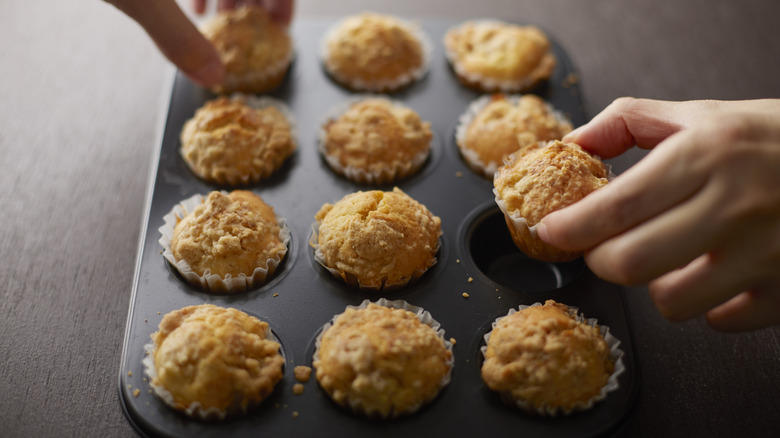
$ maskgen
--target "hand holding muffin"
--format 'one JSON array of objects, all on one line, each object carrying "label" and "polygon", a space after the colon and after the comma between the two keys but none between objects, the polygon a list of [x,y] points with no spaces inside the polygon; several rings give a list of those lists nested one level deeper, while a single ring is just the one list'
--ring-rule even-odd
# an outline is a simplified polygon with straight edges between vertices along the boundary
[{"label": "hand holding muffin", "polygon": [[710,325],[719,330],[733,331],[755,329],[780,323],[780,190],[780,100],[665,102],[625,98],[616,101],[586,125],[568,135],[564,140],[578,142],[586,149],[607,158],[621,154],[634,145],[653,150],[648,156],[604,188],[581,202],[544,217],[538,229],[539,237],[546,242],[570,251],[584,250],[586,262],[596,274],[611,281],[627,284],[648,283],[649,292],[660,312],[670,320],[685,320],[705,313]]},{"label": "hand holding muffin", "polygon": [[[174,0],[106,0],[137,22],[149,35],[163,54],[185,74],[194,81],[205,86],[213,86],[221,83],[225,74],[225,69],[219,54],[215,48],[198,30],[179,8]],[[283,26],[287,26],[292,18],[293,10],[293,0],[252,1],[248,0],[219,0],[218,10],[232,9],[240,5],[258,5],[262,3],[273,20]],[[207,0],[193,0],[193,5],[196,12],[200,14],[204,12]]]}]

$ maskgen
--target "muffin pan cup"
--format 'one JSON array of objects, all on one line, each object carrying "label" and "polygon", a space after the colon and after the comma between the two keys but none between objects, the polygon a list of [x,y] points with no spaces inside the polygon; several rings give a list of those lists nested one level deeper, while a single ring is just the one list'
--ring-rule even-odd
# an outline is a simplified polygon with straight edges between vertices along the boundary
[{"label": "muffin pan cup", "polygon": [[[427,75],[391,97],[416,110],[424,120],[431,121],[434,134],[430,157],[416,174],[393,184],[374,186],[356,184],[334,173],[317,150],[319,123],[334,103],[350,99],[354,95],[331,80],[322,68],[318,55],[320,39],[336,20],[297,20],[291,28],[297,57],[281,86],[269,95],[286,103],[297,118],[299,148],[267,181],[240,187],[256,192],[286,220],[291,233],[288,254],[265,284],[246,292],[229,295],[214,295],[189,285],[162,255],[158,231],[171,207],[190,196],[232,188],[210,185],[191,173],[179,155],[179,134],[183,125],[205,101],[216,97],[177,73],[173,80],[160,140],[156,146],[139,245],[119,373],[119,397],[128,420],[141,435],[174,437],[245,436],[377,436],[485,436],[510,433],[526,436],[599,436],[619,430],[631,413],[639,389],[640,373],[634,353],[632,334],[621,287],[598,279],[580,259],[559,265],[528,259],[514,246],[501,214],[493,199],[492,183],[470,169],[459,154],[454,138],[458,117],[479,94],[461,85],[445,58],[440,38],[458,21],[422,20],[423,30],[436,42]],[[323,325],[349,306],[380,299],[403,300],[435,315],[447,339],[455,339],[452,379],[433,402],[409,416],[391,420],[364,419],[331,401],[312,376],[301,394],[294,394],[294,366],[312,366],[315,341]],[[283,379],[265,401],[243,416],[219,422],[196,421],[171,409],[153,393],[143,368],[144,349],[165,313],[201,302],[237,308],[267,322],[281,344],[286,361]],[[481,380],[482,346],[494,320],[521,305],[528,305],[550,299],[572,306],[606,326],[620,342],[625,370],[618,378],[619,387],[588,410],[554,418],[531,416],[503,403]],[[443,220],[438,263],[406,287],[388,291],[362,291],[334,277],[316,262],[309,241],[314,215],[322,205],[359,190],[391,190],[396,185]],[[570,118],[576,127],[585,122],[577,85],[571,81],[574,71],[563,49],[552,41],[558,64],[552,79],[533,90]]]}]

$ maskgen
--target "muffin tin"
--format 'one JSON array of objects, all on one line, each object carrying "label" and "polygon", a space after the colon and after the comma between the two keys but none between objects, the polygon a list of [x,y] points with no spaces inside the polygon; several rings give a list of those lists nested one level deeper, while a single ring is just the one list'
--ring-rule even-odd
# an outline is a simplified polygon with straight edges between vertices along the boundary
[{"label": "muffin tin", "polygon": [[[431,122],[434,135],[430,157],[417,174],[395,184],[442,219],[442,238],[437,264],[416,281],[401,290],[373,293],[348,287],[315,262],[309,242],[314,215],[324,202],[333,202],[356,190],[391,190],[394,185],[360,186],[337,175],[328,167],[317,150],[317,132],[327,110],[354,95],[333,82],[322,69],[318,56],[319,40],[335,20],[299,20],[291,27],[297,55],[283,85],[270,95],[286,102],[296,117],[299,143],[297,152],[269,179],[244,188],[254,191],[286,219],[292,234],[288,255],[272,278],[260,288],[230,296],[212,295],[189,286],[163,258],[158,240],[164,216],[176,203],[195,194],[231,188],[209,185],[192,174],[179,155],[179,133],[184,123],[213,94],[193,84],[178,72],[173,80],[170,101],[149,187],[120,366],[120,399],[128,419],[140,434],[150,436],[339,436],[482,436],[510,432],[527,436],[594,436],[617,432],[632,411],[640,380],[622,288],[599,279],[579,260],[561,264],[543,263],[527,258],[515,248],[492,193],[492,182],[473,172],[461,158],[453,137],[458,118],[478,93],[460,85],[444,57],[440,38],[458,22],[425,20],[421,26],[435,43],[428,75],[405,89],[391,95]],[[370,420],[351,414],[331,401],[312,376],[300,396],[293,393],[295,365],[311,366],[315,340],[321,327],[348,305],[359,305],[365,298],[375,301],[382,297],[405,300],[430,312],[445,331],[445,338],[455,338],[453,379],[432,403],[411,416],[389,421]],[[286,361],[284,377],[267,400],[244,417],[222,422],[193,421],[167,407],[151,393],[143,371],[144,346],[165,314],[180,307],[205,303],[237,308],[266,321],[280,341]],[[504,404],[481,382],[481,347],[493,321],[519,305],[527,305],[551,299],[579,308],[586,317],[599,319],[621,342],[626,370],[619,378],[620,388],[590,410],[564,417],[544,418],[530,416]],[[563,49],[552,41],[559,62],[553,77],[534,91],[570,117],[575,127],[585,122],[574,71]]]}]

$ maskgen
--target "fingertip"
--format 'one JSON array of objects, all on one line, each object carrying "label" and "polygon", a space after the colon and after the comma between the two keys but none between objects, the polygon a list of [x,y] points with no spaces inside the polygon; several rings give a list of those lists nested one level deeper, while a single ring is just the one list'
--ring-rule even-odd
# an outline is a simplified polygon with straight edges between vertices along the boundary
[{"label": "fingertip", "polygon": [[221,83],[224,76],[224,67],[220,61],[211,61],[192,73],[188,74],[189,77],[196,82],[204,86],[209,87]]}]

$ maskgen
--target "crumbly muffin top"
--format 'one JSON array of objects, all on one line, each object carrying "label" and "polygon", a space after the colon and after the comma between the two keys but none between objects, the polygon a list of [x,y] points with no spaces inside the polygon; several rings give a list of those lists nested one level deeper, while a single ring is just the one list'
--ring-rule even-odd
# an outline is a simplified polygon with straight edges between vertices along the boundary
[{"label": "crumbly muffin top", "polygon": [[344,19],[326,41],[326,58],[324,59],[326,67],[339,80],[353,81],[358,80],[369,83],[392,80],[411,74],[422,67],[424,62],[423,46],[418,38],[399,20],[392,16],[373,13],[364,13]]},{"label": "crumbly muffin top", "polygon": [[370,303],[366,308],[358,309],[348,308],[323,335],[318,353],[319,359],[314,362],[317,380],[335,401],[343,405],[357,404],[364,413],[371,414],[376,413],[383,417],[394,416],[412,411],[436,396],[450,367],[449,363],[452,353],[446,347],[441,337],[429,326],[421,322],[415,314],[407,310],[390,308]]},{"label": "crumbly muffin top", "polygon": [[481,77],[504,81],[514,81],[526,78],[531,82],[549,77],[552,73],[556,63],[554,55],[550,51],[550,43],[546,35],[535,26],[522,26],[494,21],[468,21],[450,30],[445,34],[444,43],[451,60],[464,71]]},{"label": "crumbly muffin top", "polygon": [[205,36],[216,48],[220,55],[227,74],[242,75],[255,72],[261,72],[289,63],[292,51],[292,42],[286,28],[273,21],[264,8],[246,6],[232,10],[221,11],[210,21],[204,25],[202,31]]},{"label": "crumbly muffin top", "polygon": [[172,394],[176,409],[186,410],[193,403],[199,403],[205,411],[213,407],[224,413],[241,412],[265,399],[282,376],[283,358],[279,352],[280,344],[267,339],[268,324],[238,310],[203,304],[174,311],[164,316],[157,331],[152,336],[155,348],[153,355],[157,376],[152,383],[163,387]]},{"label": "crumbly muffin top", "polygon": [[282,164],[295,151],[296,146],[290,123],[284,113],[272,105],[257,109],[251,107],[241,98],[230,99],[222,97],[207,102],[197,110],[193,118],[186,122],[181,133],[181,155],[196,175],[208,181],[224,184],[244,184],[257,181],[268,176]]},{"label": "crumbly muffin top", "polygon": [[424,206],[407,195],[396,187],[392,192],[374,191],[358,192],[347,195],[335,204],[325,204],[314,217],[319,222],[318,245],[327,266],[348,275],[356,277],[361,287],[378,289],[386,285],[405,284],[418,272],[426,270],[435,264],[439,237],[441,233],[441,221]]},{"label": "crumbly muffin top", "polygon": [[548,299],[543,306],[530,307],[503,318],[497,323],[490,335],[481,372],[483,379],[492,390],[511,393],[514,399],[530,402],[537,408],[544,406],[571,409],[576,402],[586,402],[592,397],[599,394],[615,367],[609,356],[609,348],[598,328],[576,320],[574,310]]},{"label": "crumbly muffin top", "polygon": [[510,155],[506,164],[499,168],[495,175],[494,184],[498,198],[503,200],[507,205],[507,210],[513,215],[517,214],[528,221],[528,226],[533,226],[549,213],[570,205],[607,184],[607,169],[599,159],[586,152],[578,144],[553,141],[543,146],[528,146]]},{"label": "crumbly muffin top", "polygon": [[354,103],[341,115],[335,120],[328,121],[325,125],[324,153],[337,159],[343,167],[359,169],[372,173],[413,161],[416,156],[428,154],[432,137],[430,122],[424,122],[414,110],[395,104],[389,100],[381,98],[368,98]]},{"label": "crumbly muffin top", "polygon": [[279,237],[280,229],[273,208],[264,203],[262,199],[250,191],[233,191],[229,195],[215,190],[203,202],[175,226],[171,242],[171,250],[176,260],[185,260],[198,275],[205,275],[206,271],[223,277],[229,274],[234,277],[242,273],[250,277],[257,267],[268,268],[268,260],[280,257],[287,249]]},{"label": "crumbly muffin top", "polygon": [[461,147],[475,152],[484,165],[492,163],[499,167],[505,158],[522,147],[542,141],[558,140],[573,129],[568,121],[562,120],[552,112],[544,100],[534,95],[524,95],[516,99],[508,99],[506,95],[498,94],[491,97],[490,101],[474,118],[466,129],[465,137],[460,143]]}]

